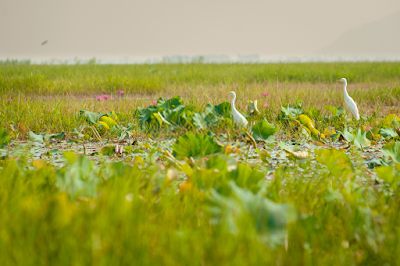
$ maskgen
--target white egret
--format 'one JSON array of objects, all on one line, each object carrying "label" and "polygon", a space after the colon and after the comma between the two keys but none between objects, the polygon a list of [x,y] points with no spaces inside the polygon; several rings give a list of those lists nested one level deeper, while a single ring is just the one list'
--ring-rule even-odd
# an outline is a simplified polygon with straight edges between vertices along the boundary
[{"label": "white egret", "polygon": [[235,103],[236,95],[234,91],[231,91],[230,94],[232,95],[231,106],[231,113],[233,117],[233,120],[236,125],[240,127],[247,127],[248,123],[248,122],[244,116],[235,108]]},{"label": "white egret", "polygon": [[343,90],[345,103],[345,106],[354,117],[357,121],[360,118],[357,106],[355,102],[349,95],[347,92],[346,88],[347,86],[347,82],[346,78],[341,78],[341,79],[337,81],[345,83],[344,84]]}]

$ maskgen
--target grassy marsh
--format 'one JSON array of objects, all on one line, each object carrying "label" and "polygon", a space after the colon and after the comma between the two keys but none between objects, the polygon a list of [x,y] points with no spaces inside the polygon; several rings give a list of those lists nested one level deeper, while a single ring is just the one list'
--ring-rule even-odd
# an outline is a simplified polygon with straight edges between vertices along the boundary
[{"label": "grassy marsh", "polygon": [[[6,265],[251,265],[267,264],[282,265],[397,265],[400,234],[399,220],[400,144],[399,124],[400,84],[400,63],[316,63],[312,64],[201,64],[105,66],[97,65],[55,66],[16,65],[0,66],[0,130],[0,156],[0,260]],[[247,117],[256,124],[266,120],[274,138],[256,139],[236,128],[224,117],[216,117],[217,125],[203,127],[211,108],[231,99],[228,94],[232,89],[238,94],[237,108],[246,115],[250,100],[257,100],[261,114]],[[117,131],[102,131],[100,142],[93,136],[77,137],[73,130],[90,122],[78,114],[81,109],[104,114],[113,111],[118,115],[118,126],[133,135],[118,142],[124,152],[115,152]],[[357,122],[345,114],[335,114],[343,104],[342,84],[334,82],[343,76],[349,80],[348,91],[358,105],[362,118]],[[283,115],[286,103],[294,107],[301,98],[303,105],[294,111],[310,116],[319,134],[308,134],[295,116]],[[152,114],[163,113],[167,121],[153,126],[134,112],[150,106],[154,109]],[[152,103],[160,97],[167,99],[180,94],[182,101],[172,110],[163,110],[163,101]],[[196,126],[172,123],[196,113]],[[195,143],[202,143],[201,153],[208,149],[218,152],[200,157]],[[59,137],[45,139],[43,133],[67,133]],[[111,94],[111,99],[96,101],[96,95]],[[307,152],[307,157],[299,157],[298,152]],[[124,90],[124,96],[118,95],[117,90]]]}]

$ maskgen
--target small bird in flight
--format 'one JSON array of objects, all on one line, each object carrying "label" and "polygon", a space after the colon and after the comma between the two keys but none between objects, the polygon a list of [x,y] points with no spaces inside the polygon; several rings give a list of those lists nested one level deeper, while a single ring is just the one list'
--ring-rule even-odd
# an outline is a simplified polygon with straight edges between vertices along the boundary
[{"label": "small bird in flight", "polygon": [[45,45],[48,41],[49,40],[45,40],[45,41],[41,43],[41,45]]}]

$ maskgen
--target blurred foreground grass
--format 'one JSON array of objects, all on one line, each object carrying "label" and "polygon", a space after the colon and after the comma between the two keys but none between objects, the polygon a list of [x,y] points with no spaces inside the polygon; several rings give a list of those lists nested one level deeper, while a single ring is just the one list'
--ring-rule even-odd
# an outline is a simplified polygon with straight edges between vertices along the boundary
[{"label": "blurred foreground grass", "polygon": [[[217,156],[205,165],[197,161],[197,167],[190,168],[189,182],[182,181],[174,168],[161,163],[137,162],[132,166],[122,162],[95,165],[85,156],[68,155],[69,165],[56,171],[50,166],[39,164],[27,167],[23,157],[16,161],[3,162],[0,171],[0,259],[4,265],[228,265],[256,265],[263,264],[286,265],[371,265],[386,263],[393,266],[400,262],[397,253],[399,249],[399,192],[390,193],[360,179],[366,170],[349,162],[340,161],[346,155],[339,151],[327,151],[319,154],[321,163],[328,167],[308,162],[300,174],[296,168],[279,167],[276,171],[274,180],[265,182],[262,172],[239,163],[234,170],[218,162],[227,162],[232,165],[227,156]],[[68,180],[81,181],[69,184]],[[326,156],[336,162],[331,164]]]}]

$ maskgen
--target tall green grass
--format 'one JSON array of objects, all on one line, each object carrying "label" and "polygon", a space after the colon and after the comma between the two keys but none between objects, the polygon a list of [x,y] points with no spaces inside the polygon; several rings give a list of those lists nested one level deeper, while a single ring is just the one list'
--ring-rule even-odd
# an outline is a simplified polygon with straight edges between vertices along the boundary
[{"label": "tall green grass", "polygon": [[346,77],[350,83],[400,83],[400,63],[286,63],[280,64],[168,64],[146,65],[76,65],[72,66],[64,65],[6,65],[0,66],[0,93],[15,92],[41,94],[63,94],[68,93],[89,94],[120,90],[138,94],[153,93],[176,87],[235,85],[242,86],[249,84],[310,83],[325,83],[329,84],[342,77]]}]

